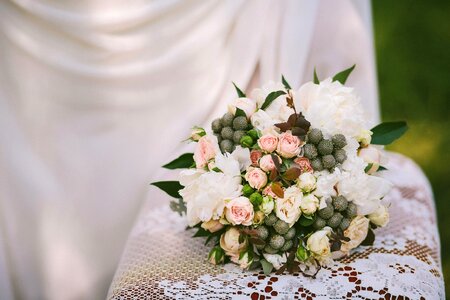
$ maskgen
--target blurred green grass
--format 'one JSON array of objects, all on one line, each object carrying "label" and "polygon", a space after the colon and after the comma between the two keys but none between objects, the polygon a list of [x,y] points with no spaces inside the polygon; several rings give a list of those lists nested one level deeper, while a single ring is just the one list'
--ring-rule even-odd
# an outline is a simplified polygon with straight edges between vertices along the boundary
[{"label": "blurred green grass", "polygon": [[441,241],[441,248],[444,276],[446,280],[446,295],[450,297],[450,226],[450,143],[449,139],[450,125],[449,92],[450,82],[450,21],[450,1],[398,1],[379,0],[372,1],[380,96],[383,121],[406,119],[410,128],[406,135],[389,148],[413,158],[422,168],[431,182],[435,197]]}]

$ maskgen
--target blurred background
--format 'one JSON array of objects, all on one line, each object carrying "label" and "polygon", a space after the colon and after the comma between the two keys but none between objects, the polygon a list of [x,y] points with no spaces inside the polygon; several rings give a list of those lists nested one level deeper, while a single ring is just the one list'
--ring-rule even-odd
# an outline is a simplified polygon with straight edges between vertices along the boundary
[{"label": "blurred background", "polygon": [[390,149],[403,153],[415,160],[423,169],[431,182],[435,196],[441,241],[441,251],[444,275],[446,282],[446,293],[448,298],[450,293],[450,181],[450,142],[449,138],[450,126],[449,84],[450,74],[450,25],[449,21],[450,1],[435,1],[432,6],[428,1],[398,1],[372,0],[380,97],[383,121],[405,119],[411,128],[402,139],[392,145]]}]

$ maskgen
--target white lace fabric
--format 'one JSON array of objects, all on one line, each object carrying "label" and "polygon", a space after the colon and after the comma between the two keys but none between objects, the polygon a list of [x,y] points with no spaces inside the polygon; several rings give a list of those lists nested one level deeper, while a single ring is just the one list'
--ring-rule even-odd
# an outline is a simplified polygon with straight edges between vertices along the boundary
[{"label": "white lace fabric", "polygon": [[109,291],[108,299],[309,299],[445,299],[443,278],[440,261],[440,246],[433,197],[428,181],[419,168],[410,160],[398,154],[389,154],[388,170],[381,175],[388,178],[394,183],[394,187],[386,198],[391,204],[391,220],[387,227],[378,229],[374,246],[359,247],[348,256],[320,270],[315,279],[298,274],[266,275],[258,271],[243,271],[233,264],[222,266],[214,266],[205,261],[210,247],[203,246],[203,238],[192,238],[193,231],[185,231],[186,221],[165,207],[143,214],[132,233]]}]

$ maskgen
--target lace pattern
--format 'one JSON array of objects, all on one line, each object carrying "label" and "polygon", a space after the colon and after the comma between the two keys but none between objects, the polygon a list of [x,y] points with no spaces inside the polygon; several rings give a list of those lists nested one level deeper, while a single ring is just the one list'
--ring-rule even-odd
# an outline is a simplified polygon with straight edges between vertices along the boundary
[{"label": "lace pattern", "polygon": [[109,292],[108,299],[309,299],[444,299],[444,285],[440,262],[439,243],[433,199],[430,187],[426,178],[418,167],[408,159],[396,154],[390,154],[389,170],[384,172],[383,176],[387,177],[396,185],[385,200],[391,203],[391,221],[388,226],[377,230],[374,246],[356,248],[350,255],[321,270],[315,279],[305,277],[300,274],[289,274],[265,276],[262,272],[243,271],[233,264],[217,267],[207,263],[206,258],[209,248],[204,246],[202,239],[191,239],[192,232],[185,230],[186,225],[185,221],[166,207],[156,209],[145,215],[140,219],[132,233]]}]

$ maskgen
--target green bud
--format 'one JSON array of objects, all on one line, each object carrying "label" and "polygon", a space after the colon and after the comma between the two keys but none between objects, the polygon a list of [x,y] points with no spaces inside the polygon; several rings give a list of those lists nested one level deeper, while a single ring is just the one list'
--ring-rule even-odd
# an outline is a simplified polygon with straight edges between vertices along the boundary
[{"label": "green bud", "polygon": [[245,197],[249,197],[254,191],[254,190],[249,184],[245,184],[247,185],[244,185],[242,190],[243,194]]},{"label": "green bud", "polygon": [[248,135],[243,136],[240,140],[240,144],[244,147],[248,148],[252,147],[254,143],[252,138]]},{"label": "green bud", "polygon": [[299,261],[303,262],[307,260],[309,257],[308,251],[306,249],[302,244],[300,244],[297,249],[296,253],[296,257]]},{"label": "green bud", "polygon": [[262,203],[263,199],[262,195],[260,193],[256,192],[255,192],[251,194],[249,198],[250,202],[255,206],[259,206]]},{"label": "green bud", "polygon": [[258,133],[256,129],[252,129],[248,131],[247,134],[247,135],[251,136],[253,140],[257,140],[259,137]]}]

